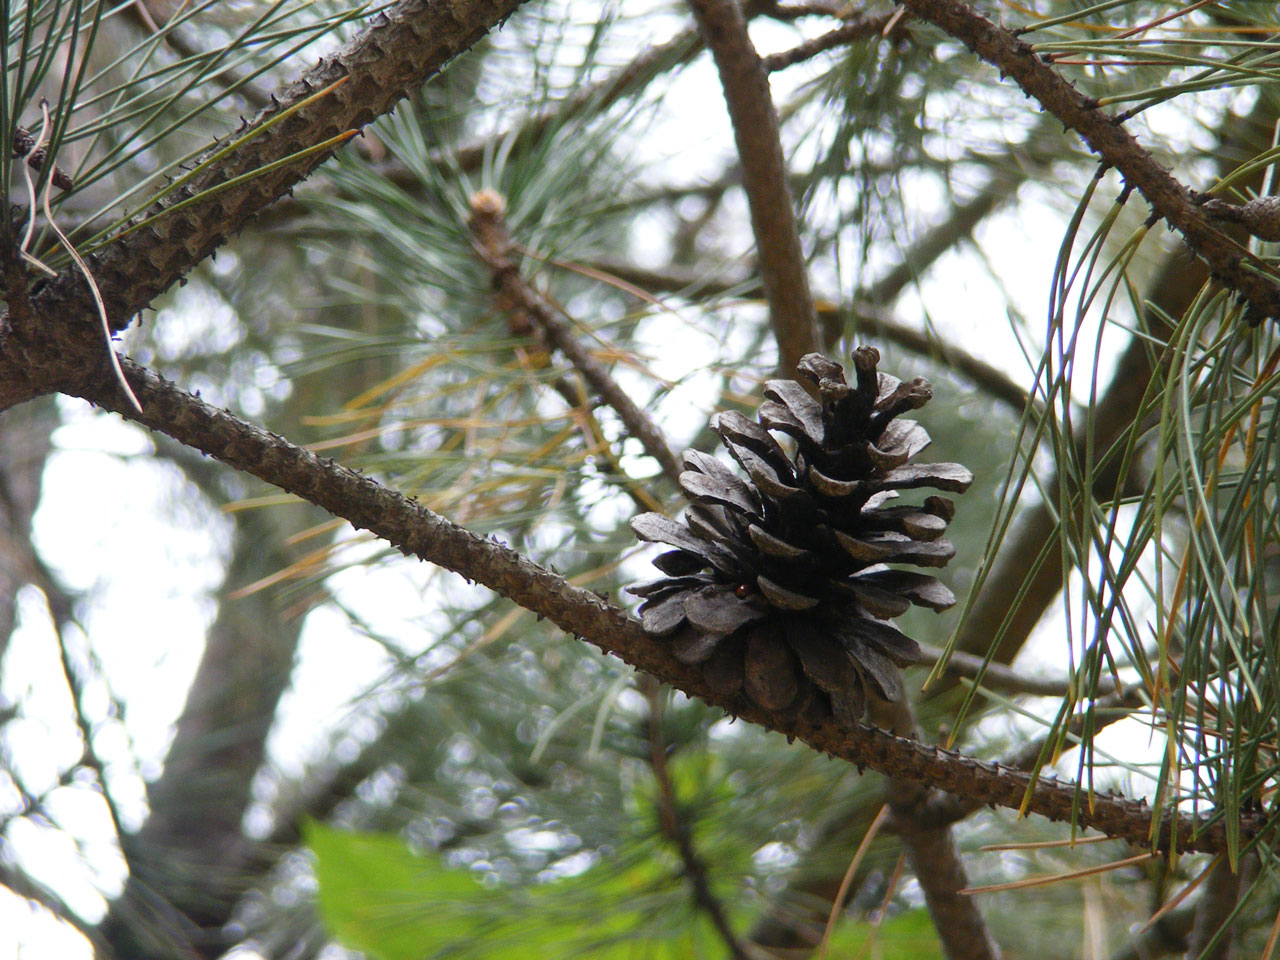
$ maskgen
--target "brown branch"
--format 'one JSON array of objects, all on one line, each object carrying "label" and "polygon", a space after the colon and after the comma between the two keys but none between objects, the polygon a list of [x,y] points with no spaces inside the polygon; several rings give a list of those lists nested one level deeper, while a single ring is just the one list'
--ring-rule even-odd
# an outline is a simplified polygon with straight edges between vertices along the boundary
[{"label": "brown branch", "polygon": [[641,686],[649,705],[648,718],[649,760],[658,790],[657,802],[660,832],[675,846],[683,866],[685,878],[690,884],[695,904],[706,914],[735,960],[748,960],[749,955],[730,925],[722,905],[711,889],[705,863],[694,847],[690,826],[680,814],[674,787],[667,767],[666,748],[662,731],[662,720],[665,695],[661,684],[647,676]]},{"label": "brown branch", "polygon": [[1029,393],[1002,371],[978,357],[934,336],[930,332],[915,329],[895,320],[885,310],[859,307],[853,311],[859,328],[920,355],[936,359],[983,390],[993,399],[1003,403],[1018,417],[1022,415],[1031,399]]},{"label": "brown branch", "polygon": [[[151,0],[141,0],[137,3],[129,4],[124,10],[124,16],[142,31],[152,36],[161,35],[165,43],[181,58],[193,60],[200,58],[209,59],[210,52],[193,43],[181,28],[181,24],[173,24],[171,18],[154,9]],[[259,110],[270,105],[270,96],[239,71],[228,68],[217,73],[209,79],[226,91],[238,93],[251,108]]]},{"label": "brown branch", "polygon": [[[380,14],[349,43],[308,71],[241,132],[262,128],[266,121],[342,80],[342,84],[215,162],[148,213],[163,212],[237,176],[253,172],[348,131],[362,129],[511,13],[521,0],[461,0],[447,4],[418,0],[403,0]],[[331,151],[313,154],[266,174],[247,180],[119,238],[88,259],[107,306],[114,330],[122,329],[140,311],[244,226],[258,211],[293,188],[327,158]],[[99,339],[84,334],[84,327],[97,322],[97,312],[81,275],[66,270],[60,277],[36,289],[31,303],[37,320],[21,324],[11,310],[7,323],[0,322],[0,410],[45,393],[95,379],[106,358]],[[34,340],[51,337],[60,340],[64,350],[77,353],[76,363],[42,362]]]},{"label": "brown branch", "polygon": [[[994,366],[959,348],[897,321],[884,309],[859,306],[853,312],[860,329],[920,355],[937,359],[985,391],[993,398],[1008,405],[1016,415],[1021,416],[1029,400],[1028,392]],[[758,296],[762,289],[754,278],[741,275],[722,276],[709,269],[691,270],[646,268],[610,259],[594,259],[583,263],[594,270],[638,287],[651,294],[672,293],[691,298],[733,293],[744,298]],[[841,307],[835,306],[820,306],[817,313],[823,330],[833,330],[837,335],[824,340],[824,347],[829,350],[835,346],[840,332]]]},{"label": "brown branch", "polygon": [[790,4],[777,3],[776,0],[766,11],[770,18],[784,22],[790,22],[812,16],[818,16],[840,18],[848,5],[838,2],[806,2]]},{"label": "brown branch", "polygon": [[[983,804],[972,799],[950,794],[934,794],[918,812],[918,821],[922,823],[949,824],[964,819],[978,810]],[[1100,698],[1094,703],[1092,735],[1143,707],[1143,703],[1135,690],[1116,692]],[[1001,762],[1001,766],[1024,771],[1033,770],[1044,755],[1048,741],[1045,736],[1028,742]],[[1085,716],[1076,713],[1070,720],[1067,729],[1069,736],[1079,737],[1084,733]]]},{"label": "brown branch", "polygon": [[451,151],[443,151],[431,159],[440,164],[454,166],[466,173],[477,171],[493,150],[495,140],[513,140],[518,143],[528,143],[590,109],[603,111],[626,96],[641,90],[657,76],[690,62],[703,50],[703,42],[696,30],[686,28],[666,42],[650,47],[597,83],[579,90],[557,108],[536,114],[524,120],[516,130],[508,131],[466,145]]},{"label": "brown branch", "polygon": [[[990,689],[1011,693],[1060,698],[1067,696],[1070,689],[1068,682],[1058,679],[1027,676],[1001,663],[987,661],[982,657],[957,651],[950,654],[944,671],[951,675],[976,680]],[[931,666],[943,658],[944,650],[921,642],[921,664]],[[1114,680],[1105,676],[1099,682],[1097,694],[1109,694],[1115,690]]]},{"label": "brown branch", "polygon": [[[676,660],[668,644],[646,636],[639,623],[606,600],[525,559],[503,545],[480,537],[377,482],[213,407],[129,360],[124,369],[146,412],[139,414],[120,396],[106,373],[98,384],[85,385],[77,395],[175,439],[314,504],[389,542],[403,553],[420,557],[482,584],[644,672],[746,720],[803,741],[815,749],[899,779],[930,785],[976,802],[996,804],[1078,824],[1141,845],[1149,844],[1152,812],[1146,803],[1111,794],[1093,794],[1090,802],[1078,803],[1076,785],[1043,779],[1032,785],[1026,773],[891,734],[865,723],[850,731],[794,713],[765,711],[741,695],[716,695],[698,668]],[[1224,824],[1211,818],[1165,813],[1155,834],[1157,847],[1165,850],[1174,839],[1181,850],[1217,852],[1228,843]],[[1256,836],[1266,824],[1259,814],[1240,823],[1240,836]]]},{"label": "brown branch", "polygon": [[783,22],[791,22],[808,17],[818,16],[839,19],[848,19],[861,14],[857,11],[853,11],[849,4],[835,0],[814,0],[814,2],[802,2],[786,4],[773,0],[767,6],[765,12],[768,17]]},{"label": "brown branch", "polygon": [[597,451],[613,475],[615,486],[629,497],[638,511],[644,512],[652,511],[662,513],[665,509],[661,501],[647,490],[647,478],[635,478],[628,474],[621,462],[618,453],[603,432],[594,411],[595,402],[580,376],[572,381],[566,377],[557,377],[550,385],[569,407],[570,414],[577,422],[588,447]]},{"label": "brown branch", "polygon": [[816,320],[779,133],[778,121],[765,69],[748,36],[746,21],[736,0],[688,0],[717,66],[735,137],[757,248],[757,259],[783,374],[789,376],[803,355],[819,349]]},{"label": "brown branch", "polygon": [[948,960],[999,960],[1001,953],[979,911],[975,898],[961,893],[970,884],[950,828],[920,830],[913,826],[909,813],[898,806],[892,824],[899,833],[906,849],[909,863],[925,896],[931,918]]},{"label": "brown branch", "polygon": [[775,72],[808,60],[836,47],[847,45],[882,34],[897,14],[895,9],[886,13],[846,23],[826,33],[784,51],[762,57],[762,64],[766,72]]},{"label": "brown branch", "polygon": [[1185,245],[1208,264],[1215,278],[1237,292],[1248,304],[1247,316],[1253,320],[1280,315],[1280,285],[1273,270],[1219,230],[1200,205],[1201,197],[1183,185],[1125,130],[1119,118],[1102,113],[1096,102],[1077,91],[1069,82],[1035,55],[1030,45],[985,18],[960,0],[902,0],[902,5],[916,17],[931,22],[969,47],[978,57],[995,66],[1069,128],[1081,136],[1090,149],[1123,175],[1127,184],[1141,192],[1153,209],[1153,217],[1162,218],[1182,235]]},{"label": "brown branch", "polygon": [[288,687],[305,617],[285,613],[286,602],[278,592],[263,590],[232,600],[236,589],[287,567],[296,551],[290,551],[291,536],[313,525],[315,512],[295,506],[265,516],[236,513],[231,554],[218,598],[217,615],[207,631],[204,646],[159,777],[147,786],[150,814],[137,833],[120,835],[131,870],[122,895],[113,902],[101,929],[113,944],[125,946],[148,932],[133,926],[132,915],[141,903],[161,901],[183,919],[172,935],[200,956],[218,957],[231,946],[222,933],[240,896],[259,877],[245,871],[239,842],[244,814],[252,799],[252,782],[266,754],[266,740],[281,699]]},{"label": "brown branch", "polygon": [[551,303],[522,279],[511,255],[514,246],[504,222],[505,200],[493,191],[480,191],[471,198],[470,227],[475,238],[477,252],[493,273],[493,285],[505,300],[507,309],[519,308],[535,321],[550,343],[563,354],[590,385],[618,415],[629,432],[640,441],[647,453],[659,463],[664,474],[677,486],[682,468],[658,427],[614,379],[605,366],[577,341],[570,326]]},{"label": "brown branch", "polygon": [[998,172],[971,198],[952,207],[944,220],[914,240],[898,264],[865,289],[863,296],[872,304],[889,304],[941,257],[971,237],[975,229],[986,217],[1017,196],[1017,189],[1034,169],[1042,169],[1052,158],[1038,153],[1012,171]]},{"label": "brown branch", "polygon": [[[479,170],[498,144],[528,145],[590,109],[601,112],[623,99],[641,91],[656,78],[693,60],[705,47],[696,29],[685,29],[662,43],[648,47],[598,82],[579,89],[557,107],[526,116],[511,127],[464,144],[436,150],[429,154],[429,163],[442,169],[472,173]],[[402,189],[411,190],[422,187],[421,174],[394,160],[373,164],[376,173]],[[291,220],[305,212],[303,205],[293,198],[283,198],[267,215],[272,226]],[[749,19],[759,15],[764,4],[752,2],[744,12]],[[716,188],[712,186],[688,188],[685,193]]]}]

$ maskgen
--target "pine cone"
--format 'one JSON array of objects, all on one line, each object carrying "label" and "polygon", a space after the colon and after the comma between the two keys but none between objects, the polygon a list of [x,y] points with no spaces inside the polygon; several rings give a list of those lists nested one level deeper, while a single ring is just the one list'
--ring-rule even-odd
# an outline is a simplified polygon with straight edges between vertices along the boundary
[{"label": "pine cone", "polygon": [[[629,589],[644,600],[639,610],[647,634],[670,638],[679,660],[700,665],[710,685],[725,696],[743,693],[768,711],[801,710],[816,716],[831,712],[842,726],[851,727],[864,715],[867,694],[891,701],[904,696],[899,667],[918,661],[920,647],[887,621],[915,604],[940,611],[956,602],[952,592],[930,575],[886,567],[892,563],[941,568],[954,554],[954,546],[942,536],[955,510],[951,500],[930,495],[921,506],[889,506],[900,490],[926,487],[961,493],[972,483],[972,473],[958,463],[908,464],[931,441],[920,424],[896,417],[926,404],[933,392],[923,378],[906,383],[876,371],[879,351],[863,345],[853,352],[857,383],[847,384],[842,366],[814,353],[801,359],[798,373],[817,386],[818,403],[795,380],[768,381],[757,424],[736,412],[717,414],[710,424],[749,479],[704,452],[686,451],[680,484],[692,501],[682,522],[651,512],[630,521],[638,538],[675,547],[653,561],[665,578]],[[769,431],[786,434],[795,441],[795,453],[789,455]]]}]

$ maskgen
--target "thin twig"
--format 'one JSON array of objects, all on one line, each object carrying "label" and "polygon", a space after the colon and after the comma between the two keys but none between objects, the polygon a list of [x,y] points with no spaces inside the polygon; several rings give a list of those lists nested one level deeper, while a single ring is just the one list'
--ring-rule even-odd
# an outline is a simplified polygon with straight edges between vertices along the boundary
[{"label": "thin twig", "polygon": [[859,306],[854,310],[854,316],[860,329],[879,336],[903,348],[926,357],[935,358],[982,390],[992,399],[1004,403],[1016,416],[1022,416],[1029,402],[1039,408],[1039,401],[1000,369],[971,353],[926,331],[910,327],[896,320],[886,310]]},{"label": "thin twig", "polygon": [[662,729],[662,722],[665,694],[661,684],[646,676],[641,685],[649,705],[648,720],[649,760],[658,790],[657,801],[661,833],[675,846],[684,868],[684,874],[690,885],[696,905],[706,914],[735,960],[749,960],[750,956],[729,923],[724,908],[710,887],[706,865],[694,846],[689,824],[681,817],[673,783],[667,767],[666,750]]},{"label": "thin twig", "polygon": [[[945,673],[978,681],[984,686],[1001,692],[1050,697],[1066,697],[1073,687],[1069,682],[1058,679],[1027,676],[1003,664],[957,650],[951,654],[945,668]],[[930,666],[942,659],[944,652],[941,648],[926,644],[920,644],[922,655],[919,663]],[[1115,689],[1115,681],[1109,677],[1102,677],[1095,693],[1102,695],[1113,693]]]},{"label": "thin twig", "polygon": [[[929,800],[939,792],[926,785],[891,777],[885,784],[884,795],[891,813],[890,826],[898,835],[908,861],[924,895],[927,909],[946,956],[955,960],[999,960],[1000,952],[977,902],[961,893],[970,883],[967,871],[956,844],[951,825],[932,824],[927,816]],[[918,732],[910,703],[905,700],[870,709],[869,713],[894,731],[916,737]]]},{"label": "thin twig", "polygon": [[[895,320],[886,309],[858,305],[853,315],[860,329],[923,356],[936,358],[1021,416],[1030,398],[1026,391],[999,369],[957,346]],[[585,263],[586,267],[642,289],[650,294],[675,293],[688,298],[733,293],[745,299],[758,296],[762,290],[754,278],[738,274],[724,275],[709,269],[689,271],[674,268],[658,269],[639,267],[629,263],[608,259],[595,259]],[[842,328],[839,322],[841,307],[824,305],[817,310],[823,330],[832,329],[836,335],[824,341],[824,348],[830,350],[836,346]]]},{"label": "thin twig", "polygon": [[765,11],[770,18],[785,22],[791,22],[805,17],[816,16],[839,18],[847,5],[836,2],[822,2],[806,2],[790,4],[775,3]]},{"label": "thin twig", "polygon": [[536,322],[552,346],[561,351],[589,384],[618,415],[630,433],[659,464],[664,474],[677,485],[682,468],[657,425],[630,397],[604,366],[577,341],[569,325],[546,299],[521,278],[518,268],[511,258],[513,244],[504,222],[505,200],[493,191],[480,191],[471,198],[470,226],[475,237],[477,251],[493,273],[493,283],[510,304],[523,310]]},{"label": "thin twig", "polygon": [[1072,880],[1081,879],[1146,862],[1159,855],[1147,852],[1104,864],[1048,876],[1028,878],[1005,883],[965,889],[960,891],[963,895],[974,896],[987,893],[1044,886]]},{"label": "thin twig", "polygon": [[837,47],[851,44],[861,40],[880,36],[898,14],[897,9],[880,15],[852,21],[789,49],[762,57],[762,63],[766,72],[775,72],[805,61]]},{"label": "thin twig", "polygon": [[716,64],[734,132],[757,249],[757,264],[769,308],[770,320],[778,346],[782,374],[789,376],[804,355],[819,349],[816,316],[779,134],[778,120],[764,66],[748,36],[746,20],[736,0],[688,0]]},{"label": "thin twig", "polygon": [[1032,173],[1046,168],[1053,158],[1044,152],[1037,152],[1029,156],[1024,156],[1014,169],[998,171],[968,200],[956,204],[946,213],[946,217],[920,236],[913,239],[909,248],[905,249],[899,262],[866,288],[863,295],[870,303],[889,304],[941,257],[972,237],[974,230],[986,217],[1017,197],[1018,188]]}]

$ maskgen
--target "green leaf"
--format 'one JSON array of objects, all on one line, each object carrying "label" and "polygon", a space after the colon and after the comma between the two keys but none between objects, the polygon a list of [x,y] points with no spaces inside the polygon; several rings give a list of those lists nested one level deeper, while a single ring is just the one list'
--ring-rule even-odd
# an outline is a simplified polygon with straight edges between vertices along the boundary
[{"label": "green leaf", "polygon": [[431,910],[431,900],[460,901],[483,894],[483,888],[464,872],[442,869],[436,862],[414,855],[400,838],[393,835],[353,833],[310,822],[305,829],[306,842],[314,854],[321,916],[334,936],[347,945],[383,960],[427,956],[467,933],[456,912]]},{"label": "green leaf", "polygon": [[303,832],[315,859],[319,912],[332,936],[348,947],[358,949],[379,960],[419,960],[430,957],[482,956],[486,958],[541,956],[577,956],[603,959],[645,957],[660,960],[723,955],[723,945],[702,916],[671,907],[665,893],[684,882],[649,859],[621,870],[603,863],[576,877],[530,886],[485,887],[464,870],[449,868],[435,855],[417,855],[396,835],[350,832],[311,822]]},{"label": "green leaf", "polygon": [[827,955],[833,957],[846,957],[861,956],[869,941],[873,944],[866,955],[886,960],[939,960],[943,957],[942,946],[926,909],[914,909],[894,916],[875,927],[866,922],[844,922],[837,928],[829,942]]}]

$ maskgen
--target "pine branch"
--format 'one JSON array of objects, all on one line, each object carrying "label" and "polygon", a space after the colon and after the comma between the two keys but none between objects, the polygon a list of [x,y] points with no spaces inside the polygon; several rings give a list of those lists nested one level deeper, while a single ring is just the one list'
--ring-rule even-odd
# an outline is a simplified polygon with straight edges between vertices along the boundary
[{"label": "pine branch", "polygon": [[767,14],[770,18],[785,22],[791,22],[807,17],[815,16],[830,17],[839,19],[844,17],[849,8],[847,4],[836,2],[823,2],[823,0],[790,4],[784,4],[774,1],[767,10]]},{"label": "pine branch", "polygon": [[493,284],[502,296],[504,309],[519,309],[534,321],[550,343],[564,355],[590,385],[618,415],[630,433],[660,465],[664,474],[677,486],[682,468],[658,427],[619,385],[602,363],[577,342],[569,325],[554,306],[522,279],[511,255],[514,246],[504,222],[505,200],[492,191],[482,191],[472,196],[470,224],[476,243],[476,251],[493,273]]},{"label": "pine branch", "polygon": [[[937,359],[988,393],[992,398],[1008,405],[1017,416],[1021,416],[1029,400],[1027,391],[994,366],[956,346],[899,322],[883,309],[859,306],[853,311],[858,328],[919,355]],[[731,293],[746,299],[759,296],[762,288],[752,277],[741,275],[722,276],[711,270],[653,269],[611,259],[594,259],[583,263],[591,269],[626,282],[652,294],[675,293],[690,299]],[[822,330],[835,334],[824,338],[824,347],[833,349],[843,331],[840,308],[825,301],[817,313]]]},{"label": "pine branch", "polygon": [[819,349],[816,320],[779,134],[778,121],[764,67],[748,36],[746,21],[736,0],[688,0],[716,63],[734,131],[758,254],[757,262],[770,312],[770,320],[779,349],[782,374],[790,377],[802,356]]},{"label": "pine branch", "polygon": [[926,830],[913,829],[910,818],[896,811],[892,825],[899,833],[907,852],[908,862],[925,895],[930,915],[948,960],[999,960],[1001,952],[995,943],[977,907],[976,898],[959,893],[970,885],[950,828]]},{"label": "pine branch", "polygon": [[[992,689],[1009,693],[1062,698],[1069,695],[1072,686],[1065,680],[1028,676],[1000,663],[987,661],[982,657],[957,651],[951,654],[944,669],[947,674],[975,680]],[[922,657],[920,661],[922,665],[931,666],[943,658],[944,650],[928,644],[920,643]],[[1115,685],[1111,678],[1102,678],[1097,689],[1098,694],[1108,694],[1114,691]]]},{"label": "pine branch", "polygon": [[[932,786],[978,802],[1001,805],[1079,824],[1141,845],[1149,844],[1153,813],[1145,803],[1110,794],[1094,794],[1089,803],[1077,803],[1077,785],[1044,778],[1032,784],[1028,774],[894,735],[866,723],[846,732],[830,722],[816,723],[802,715],[766,712],[743,696],[716,696],[697,668],[677,661],[667,645],[646,636],[639,623],[602,598],[525,559],[503,545],[481,538],[371,479],[214,408],[132,361],[125,361],[126,373],[145,410],[140,415],[119,395],[105,372],[100,383],[82,385],[76,395],[171,437],[314,504],[388,541],[402,552],[433,562],[482,584],[640,670],[746,720],[803,741],[815,749],[887,775]],[[1175,840],[1181,850],[1218,851],[1227,845],[1226,826],[1213,818],[1166,814],[1161,817],[1154,844],[1164,850]],[[1266,824],[1257,815],[1240,823],[1241,837],[1256,836]]]},{"label": "pine branch", "polygon": [[881,35],[894,21],[902,19],[895,9],[887,13],[865,18],[859,18],[787,50],[761,58],[765,72],[779,71],[813,58],[829,50]]},{"label": "pine branch", "polygon": [[1036,56],[1030,45],[982,16],[961,0],[903,0],[903,6],[917,17],[935,24],[1010,78],[1065,125],[1080,135],[1090,149],[1124,176],[1126,184],[1138,190],[1152,207],[1154,219],[1163,219],[1182,236],[1187,247],[1208,264],[1215,278],[1238,293],[1248,304],[1247,317],[1255,321],[1280,316],[1280,283],[1274,269],[1217,229],[1201,205],[1205,198],[1183,185],[1123,128],[1123,118],[1102,113],[1096,101],[1079,93],[1067,80]]},{"label": "pine branch", "polygon": [[[973,799],[951,794],[937,793],[928,798],[927,807],[918,811],[918,822],[939,825],[958,822],[976,812],[984,804]],[[1112,693],[1098,699],[1094,704],[1091,734],[1095,736],[1109,725],[1130,715],[1145,706],[1135,690]],[[1001,766],[1024,771],[1034,770],[1045,754],[1049,739],[1047,735],[1030,741],[1000,762]],[[1082,737],[1085,727],[1085,716],[1076,713],[1070,720],[1067,730],[1069,737]],[[1055,735],[1052,742],[1059,742]]]},{"label": "pine branch", "polygon": [[[460,0],[449,4],[403,0],[375,17],[349,44],[321,61],[288,88],[276,102],[236,135],[260,129],[275,116],[342,80],[341,85],[211,164],[147,214],[166,211],[216,186],[289,157],[349,130],[362,129],[509,15],[521,0]],[[124,235],[88,259],[107,306],[114,330],[124,329],[134,316],[237,232],[259,211],[294,187],[328,157],[329,151],[309,155],[268,174],[250,179]],[[78,351],[80,375],[91,379],[105,358],[101,344],[78,335],[80,327],[96,321],[96,310],[82,276],[66,270],[64,274],[33,292],[33,320],[22,324],[11,308],[8,324],[0,323],[0,409],[65,386],[69,367],[57,371],[31,365],[37,351],[18,361],[38,326],[44,336],[52,323],[68,349]]]}]

